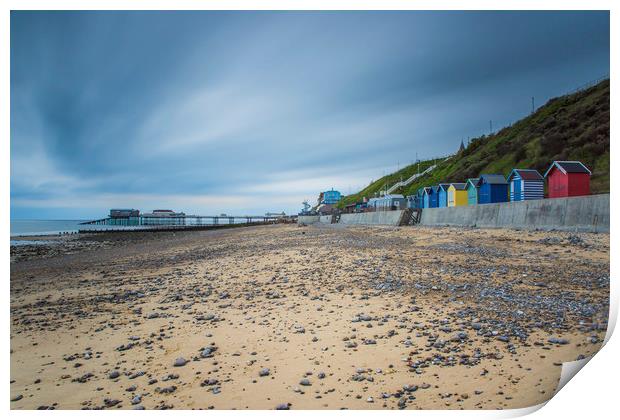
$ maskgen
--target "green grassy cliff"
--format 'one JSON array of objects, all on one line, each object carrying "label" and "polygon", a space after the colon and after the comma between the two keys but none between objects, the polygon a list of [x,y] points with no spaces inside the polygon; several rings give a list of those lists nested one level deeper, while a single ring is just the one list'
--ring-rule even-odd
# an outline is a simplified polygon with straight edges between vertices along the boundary
[{"label": "green grassy cliff", "polygon": [[[499,173],[507,176],[513,168],[535,168],[543,175],[553,160],[580,160],[592,171],[591,186],[592,193],[600,193],[609,192],[610,138],[610,83],[607,79],[587,89],[550,100],[532,114],[490,136],[483,136],[472,140],[465,150],[445,160],[440,160],[436,169],[395,192],[407,195],[414,194],[420,187],[435,185],[441,182],[462,182],[469,178],[477,177],[480,173]],[[345,205],[359,200],[363,197],[372,197],[378,192],[402,179],[406,179],[417,172],[417,163],[373,182],[357,194],[346,196],[340,205]],[[421,170],[433,164],[433,161],[421,162]]]}]

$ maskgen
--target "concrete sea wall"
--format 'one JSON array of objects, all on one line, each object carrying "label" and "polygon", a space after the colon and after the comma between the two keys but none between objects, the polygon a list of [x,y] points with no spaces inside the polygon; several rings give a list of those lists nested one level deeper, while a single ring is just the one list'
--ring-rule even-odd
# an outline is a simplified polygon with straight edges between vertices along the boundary
[{"label": "concrete sea wall", "polygon": [[303,224],[308,225],[321,222],[320,221],[320,216],[316,215],[317,216],[306,215],[304,216],[300,215],[299,217],[298,215],[298,224],[301,225]]},{"label": "concrete sea wall", "polygon": [[339,223],[346,225],[385,225],[398,226],[403,214],[404,210],[399,210],[395,211],[382,211],[362,213],[342,214]]},{"label": "concrete sea wall", "polygon": [[610,198],[609,194],[587,196],[526,201],[446,208],[437,208],[423,209],[420,224],[427,226],[447,225],[456,226],[471,226],[487,228],[513,228],[594,232],[610,232]]},{"label": "concrete sea wall", "polygon": [[320,216],[320,223],[327,224],[331,224],[332,222],[332,216],[330,215],[322,215],[324,216]]},{"label": "concrete sea wall", "polygon": [[[398,226],[404,212],[405,211],[383,211],[363,213],[345,214],[341,214],[339,224],[346,225],[383,225]],[[298,225],[304,224],[307,225],[320,223],[323,224],[331,224],[332,219],[332,215],[320,216],[298,216]]]}]

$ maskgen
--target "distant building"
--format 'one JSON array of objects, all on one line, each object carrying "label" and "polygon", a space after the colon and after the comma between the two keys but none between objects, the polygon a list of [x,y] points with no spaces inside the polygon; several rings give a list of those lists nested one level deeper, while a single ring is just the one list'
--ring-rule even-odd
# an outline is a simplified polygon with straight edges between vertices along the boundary
[{"label": "distant building", "polygon": [[464,206],[468,206],[467,183],[452,183],[448,188],[448,201],[447,206],[449,207]]},{"label": "distant building", "polygon": [[334,205],[332,204],[321,204],[317,207],[316,212],[320,215],[328,215],[334,213],[335,209]]},{"label": "distant building", "polygon": [[331,190],[327,191],[325,191],[321,193],[322,197],[320,204],[336,204],[341,200],[342,196],[340,192],[335,190],[332,188]]},{"label": "distant building", "polygon": [[478,204],[483,204],[504,202],[508,202],[508,183],[502,174],[482,174],[478,180],[477,184],[478,190]]},{"label": "distant building", "polygon": [[157,209],[149,213],[143,213],[141,217],[143,225],[185,225],[185,213],[181,212],[174,212],[173,210],[163,209]]},{"label": "distant building", "polygon": [[136,209],[111,209],[110,212],[109,217],[112,218],[120,218],[139,217],[140,213],[140,211]]},{"label": "distant building", "polygon": [[510,193],[510,201],[514,201],[535,200],[544,198],[544,178],[539,172],[533,169],[513,169],[508,178]]},{"label": "distant building", "polygon": [[110,209],[109,218],[108,224],[113,225],[134,226],[140,224],[140,211],[136,209]]},{"label": "distant building", "polygon": [[588,195],[590,194],[590,181],[591,171],[579,161],[555,161],[546,172],[544,176],[547,180],[548,184],[548,194],[549,198],[553,198]]},{"label": "distant building", "polygon": [[407,201],[403,195],[399,194],[389,194],[382,197],[371,198],[368,202],[367,206],[377,211],[399,210],[407,208]]}]

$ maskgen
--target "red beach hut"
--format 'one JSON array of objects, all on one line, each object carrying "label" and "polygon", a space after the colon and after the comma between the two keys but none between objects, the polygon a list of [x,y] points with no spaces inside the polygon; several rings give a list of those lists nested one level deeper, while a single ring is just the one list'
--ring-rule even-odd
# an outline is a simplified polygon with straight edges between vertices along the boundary
[{"label": "red beach hut", "polygon": [[591,171],[579,161],[555,161],[546,172],[544,176],[547,180],[548,184],[548,197],[553,198],[588,195],[590,194],[590,181]]}]

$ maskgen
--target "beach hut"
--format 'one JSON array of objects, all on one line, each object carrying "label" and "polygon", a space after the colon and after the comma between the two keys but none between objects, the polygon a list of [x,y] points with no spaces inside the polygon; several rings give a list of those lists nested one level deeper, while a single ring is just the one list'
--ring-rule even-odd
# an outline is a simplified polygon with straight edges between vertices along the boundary
[{"label": "beach hut", "polygon": [[579,161],[554,161],[550,167],[546,172],[544,176],[547,180],[548,186],[548,194],[549,198],[553,198],[588,195],[590,194],[590,181],[591,171]]},{"label": "beach hut", "polygon": [[510,201],[518,201],[542,199],[544,198],[544,179],[540,173],[533,169],[513,169],[508,178],[510,193]]},{"label": "beach hut", "polygon": [[405,197],[399,194],[389,194],[382,197],[378,197],[370,199],[368,203],[368,207],[372,207],[375,211],[379,211],[400,210],[405,209],[407,204]]},{"label": "beach hut", "polygon": [[432,186],[431,188],[430,201],[430,206],[431,208],[435,208],[439,207],[439,190],[440,190],[439,186]]},{"label": "beach hut", "polygon": [[423,205],[424,199],[424,190],[426,190],[422,187],[423,188],[419,188],[416,194],[417,206],[419,208],[423,208],[424,204]]},{"label": "beach hut", "polygon": [[504,202],[508,202],[508,183],[502,174],[484,174],[479,177],[477,184],[478,190],[478,204],[483,204]]},{"label": "beach hut", "polygon": [[451,183],[448,189],[448,207],[464,206],[468,206],[467,183]]},{"label": "beach hut", "polygon": [[438,203],[437,207],[447,207],[448,197],[447,199],[448,193],[448,189],[450,185],[451,184],[445,183],[443,183],[438,185]]},{"label": "beach hut", "polygon": [[407,207],[410,208],[423,208],[424,190],[424,188],[420,188],[414,195],[411,195],[406,197],[407,201]]},{"label": "beach hut", "polygon": [[423,187],[422,204],[422,208],[430,208],[430,201],[431,187]]},{"label": "beach hut", "polygon": [[467,201],[467,205],[474,205],[478,204],[478,192],[477,183],[479,178],[469,178],[466,183],[467,187],[466,186],[468,200]]},{"label": "beach hut", "polygon": [[437,206],[437,187],[435,186],[433,187],[425,187],[424,196],[424,208],[436,208]]}]

